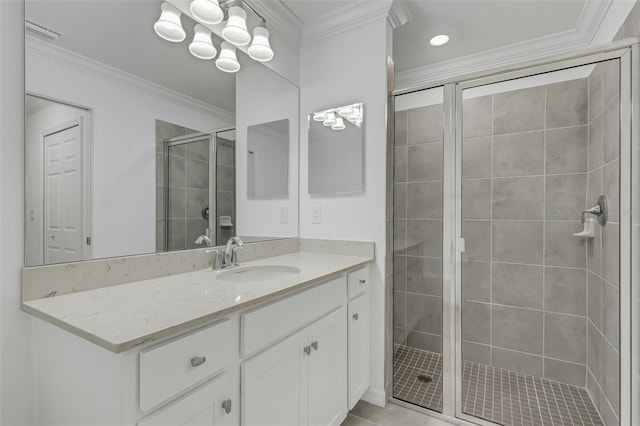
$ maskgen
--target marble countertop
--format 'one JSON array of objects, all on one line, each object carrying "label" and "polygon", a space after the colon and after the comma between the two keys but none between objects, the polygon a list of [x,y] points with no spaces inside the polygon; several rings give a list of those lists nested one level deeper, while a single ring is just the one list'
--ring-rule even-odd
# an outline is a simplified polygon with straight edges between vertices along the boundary
[{"label": "marble countertop", "polygon": [[77,335],[116,353],[120,353],[141,345],[179,333],[217,318],[284,295],[338,275],[348,270],[373,261],[373,257],[364,257],[305,252],[297,252],[283,255],[246,262],[240,266],[285,265],[300,268],[300,272],[279,280],[241,283],[224,282],[217,279],[219,272],[209,269],[107,287],[59,296],[23,302],[23,310],[39,318],[57,325]]}]

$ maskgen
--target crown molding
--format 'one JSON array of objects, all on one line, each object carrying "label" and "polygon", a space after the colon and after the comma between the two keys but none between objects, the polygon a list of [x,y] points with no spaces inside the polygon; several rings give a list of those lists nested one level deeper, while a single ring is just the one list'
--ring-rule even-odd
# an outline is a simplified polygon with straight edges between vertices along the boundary
[{"label": "crown molding", "polygon": [[524,62],[567,53],[590,46],[605,18],[614,0],[587,0],[576,25],[574,29],[514,44],[424,66],[401,71],[396,73],[396,89],[406,89],[438,81]]},{"label": "crown molding", "polygon": [[356,2],[349,3],[342,7],[335,9],[328,14],[317,18],[304,24],[302,42],[302,47],[367,24],[383,18],[387,17],[392,3],[390,0],[360,0]]},{"label": "crown molding", "polygon": [[235,122],[235,113],[207,103],[128,73],[97,61],[31,36],[27,35],[25,39],[25,49],[27,55],[33,55],[62,65],[75,70],[89,74],[128,89],[132,89],[158,99],[168,101],[189,108],[207,112],[217,116],[223,120],[231,122]]},{"label": "crown molding", "polygon": [[387,19],[390,24],[394,30],[404,25],[413,19],[410,9],[404,1],[394,1],[391,6]]},{"label": "crown molding", "polygon": [[287,38],[295,43],[299,43],[303,30],[303,24],[280,0],[274,1],[267,1],[245,0],[253,7],[267,20],[267,26],[277,30]]}]

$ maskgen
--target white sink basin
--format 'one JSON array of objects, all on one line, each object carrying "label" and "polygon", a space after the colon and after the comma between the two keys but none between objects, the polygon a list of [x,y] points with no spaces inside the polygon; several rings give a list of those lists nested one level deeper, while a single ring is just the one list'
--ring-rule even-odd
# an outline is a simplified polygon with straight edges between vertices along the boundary
[{"label": "white sink basin", "polygon": [[256,266],[240,267],[233,269],[222,271],[218,273],[217,280],[236,283],[247,282],[251,282],[270,281],[287,278],[300,273],[300,268],[282,265],[266,265],[262,266]]}]

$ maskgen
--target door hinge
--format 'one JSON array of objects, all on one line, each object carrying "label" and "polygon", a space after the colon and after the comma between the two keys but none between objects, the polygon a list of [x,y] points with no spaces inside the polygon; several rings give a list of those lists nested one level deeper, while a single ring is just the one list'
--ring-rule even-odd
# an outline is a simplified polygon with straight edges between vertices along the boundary
[{"label": "door hinge", "polygon": [[91,237],[87,237],[86,240],[86,245],[89,245],[90,247],[91,243]]}]

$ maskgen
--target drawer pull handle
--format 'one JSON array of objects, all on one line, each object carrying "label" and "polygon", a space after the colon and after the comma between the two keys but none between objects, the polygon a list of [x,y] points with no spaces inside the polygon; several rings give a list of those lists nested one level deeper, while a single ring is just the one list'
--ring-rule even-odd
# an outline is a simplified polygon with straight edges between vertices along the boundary
[{"label": "drawer pull handle", "polygon": [[309,346],[305,346],[303,350],[306,355],[310,355],[311,351],[311,347]]},{"label": "drawer pull handle", "polygon": [[353,319],[357,321],[359,319],[359,315],[358,313],[354,313],[353,315]]},{"label": "drawer pull handle", "polygon": [[231,399],[228,399],[222,402],[222,407],[227,415],[228,414],[231,412],[232,407],[232,403]]},{"label": "drawer pull handle", "polygon": [[362,286],[363,285],[366,283],[366,280],[364,279],[360,279],[359,282]]},{"label": "drawer pull handle", "polygon": [[311,343],[311,347],[315,350],[318,350],[318,343],[319,342],[315,341]]},{"label": "drawer pull handle", "polygon": [[193,367],[197,367],[205,363],[206,359],[207,358],[203,356],[201,357],[195,357],[191,358],[190,362],[192,366]]}]

